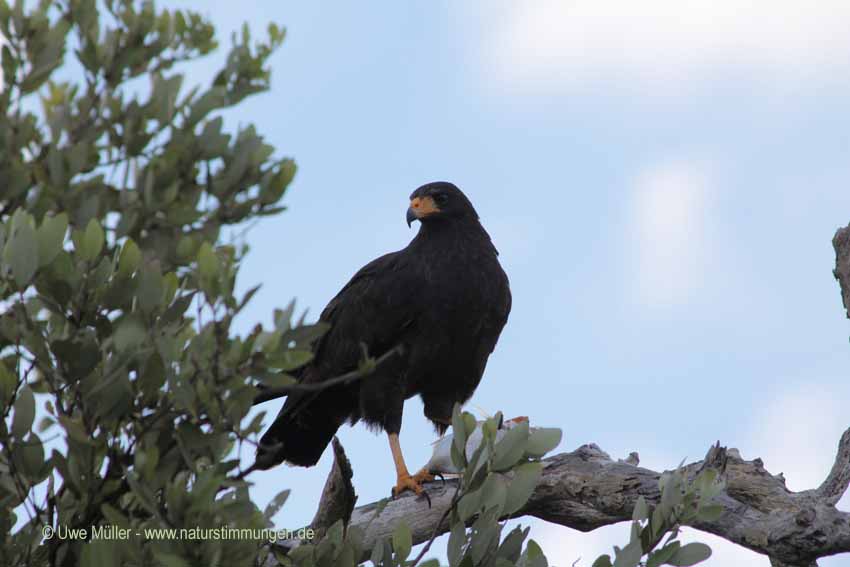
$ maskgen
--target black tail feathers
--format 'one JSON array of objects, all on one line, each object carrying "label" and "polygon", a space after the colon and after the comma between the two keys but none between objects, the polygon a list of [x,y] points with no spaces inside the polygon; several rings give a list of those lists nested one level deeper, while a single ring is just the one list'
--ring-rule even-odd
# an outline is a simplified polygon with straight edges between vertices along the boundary
[{"label": "black tail feathers", "polygon": [[313,396],[298,397],[290,396],[278,416],[263,436],[258,447],[255,466],[261,469],[266,469],[285,461],[299,466],[312,466],[316,464],[347,416],[338,411],[334,411],[333,403],[328,404],[327,396]]}]

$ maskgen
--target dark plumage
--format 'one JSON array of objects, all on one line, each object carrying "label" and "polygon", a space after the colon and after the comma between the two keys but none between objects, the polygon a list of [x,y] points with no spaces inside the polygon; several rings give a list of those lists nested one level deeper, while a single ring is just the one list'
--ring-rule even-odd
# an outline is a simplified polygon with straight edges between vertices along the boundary
[{"label": "dark plumage", "polygon": [[362,268],[329,303],[319,318],[331,326],[315,346],[314,360],[299,374],[301,383],[317,383],[355,369],[362,356],[361,342],[375,358],[400,345],[401,354],[388,358],[373,374],[353,383],[331,387],[318,392],[299,392],[290,395],[273,424],[262,437],[256,466],[266,468],[284,461],[308,467],[315,464],[339,427],[347,420],[353,424],[360,420],[388,432],[399,479],[396,490],[420,490],[418,482],[428,477],[424,473],[411,478],[404,464],[398,442],[404,400],[418,394],[424,402],[424,413],[441,432],[449,425],[454,404],[466,402],[476,389],[510,311],[511,299],[508,280],[497,259],[498,254],[469,199],[452,183],[436,182],[422,186],[412,193],[406,221],[421,220],[421,229],[405,249],[379,257]]}]

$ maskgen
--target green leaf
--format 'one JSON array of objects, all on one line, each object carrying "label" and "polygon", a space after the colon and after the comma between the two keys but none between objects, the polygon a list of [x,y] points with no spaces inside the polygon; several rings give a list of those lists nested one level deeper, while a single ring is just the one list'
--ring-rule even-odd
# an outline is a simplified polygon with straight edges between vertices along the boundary
[{"label": "green leaf", "polygon": [[[462,469],[466,464],[465,450],[467,439],[467,435],[464,421],[459,404],[454,405],[452,419],[452,433],[453,437],[452,458],[453,462],[458,469]],[[456,458],[461,462],[456,462]]]},{"label": "green leaf", "polygon": [[123,246],[119,257],[118,268],[117,272],[120,276],[127,277],[131,276],[137,269],[141,260],[141,253],[136,243],[131,238],[127,238]]},{"label": "green leaf", "polygon": [[397,559],[402,560],[406,559],[409,555],[412,547],[412,535],[409,527],[404,521],[400,521],[396,527],[392,535],[392,543]]},{"label": "green leaf", "polygon": [[508,470],[516,464],[524,455],[529,434],[529,426],[527,421],[520,423],[507,431],[503,438],[495,446],[493,458],[493,470],[500,471]]},{"label": "green leaf", "polygon": [[46,216],[43,221],[37,232],[39,265],[44,266],[52,262],[61,249],[64,242],[68,226],[68,216],[64,212],[54,216]]},{"label": "green leaf", "polygon": [[191,304],[196,292],[192,292],[187,294],[179,296],[165,311],[160,320],[165,324],[174,322],[180,319]]},{"label": "green leaf", "polygon": [[525,453],[527,457],[536,458],[542,457],[547,453],[557,447],[562,438],[562,431],[558,428],[534,428],[530,430]]},{"label": "green leaf", "polygon": [[150,356],[145,364],[144,369],[138,379],[137,383],[139,388],[143,393],[146,400],[155,400],[159,389],[164,385],[166,378],[166,370],[161,357],[158,352],[154,352]]},{"label": "green leaf", "polygon": [[667,563],[676,567],[687,567],[701,562],[707,559],[711,556],[712,552],[709,546],[703,543],[693,542],[682,546],[676,552],[667,562]]},{"label": "green leaf", "polygon": [[219,271],[219,261],[209,242],[204,242],[201,246],[198,253],[198,261],[199,271],[201,278],[208,279],[216,277]]},{"label": "green leaf", "polygon": [[481,488],[482,496],[482,508],[486,510],[495,509],[497,517],[501,515],[505,505],[507,496],[507,488],[508,484],[504,476],[498,473],[489,473]]},{"label": "green leaf", "polygon": [[612,567],[610,555],[606,554],[603,554],[596,559],[592,565],[592,567]]},{"label": "green leaf", "polygon": [[117,509],[107,503],[101,504],[101,511],[104,517],[109,523],[125,529],[130,528],[131,525],[127,517]]},{"label": "green leaf", "polygon": [[466,542],[466,529],[462,521],[458,521],[452,526],[450,535],[447,546],[447,558],[448,556],[450,566],[455,567],[459,565],[463,555],[463,548]]},{"label": "green leaf", "polygon": [[528,567],[546,567],[548,563],[539,545],[532,539],[528,542],[523,556],[525,559],[525,565]]},{"label": "green leaf", "polygon": [[522,528],[521,526],[517,526],[506,536],[500,545],[497,552],[498,557],[506,559],[513,565],[518,559],[522,551],[522,546],[525,539],[530,531],[530,527]]},{"label": "green leaf", "polygon": [[662,548],[651,553],[647,561],[646,567],[658,567],[665,564],[676,552],[681,547],[681,543],[678,541],[673,541],[668,543]]},{"label": "green leaf", "polygon": [[187,235],[183,235],[179,240],[176,249],[177,258],[182,261],[188,260],[195,254],[195,244],[193,238]]},{"label": "green leaf", "polygon": [[[184,559],[178,555],[153,547],[153,553],[159,563],[165,567],[190,567],[190,564]],[[109,563],[104,563],[100,565],[106,565]]]},{"label": "green leaf", "polygon": [[643,554],[642,546],[640,540],[639,539],[631,541],[621,550],[617,553],[612,567],[636,567],[639,563]]},{"label": "green leaf", "polygon": [[92,261],[100,254],[104,244],[104,233],[102,228],[97,220],[92,218],[87,225],[82,240],[83,247],[80,251],[80,255],[83,260]]},{"label": "green leaf", "polygon": [[264,519],[269,522],[270,522],[272,518],[283,506],[290,495],[290,489],[285,489],[277,494],[269,503],[266,507],[263,513]]},{"label": "green leaf", "polygon": [[30,431],[32,426],[35,414],[35,402],[33,393],[29,386],[24,386],[19,392],[14,405],[14,415],[12,423],[11,433],[14,438],[22,439],[26,433]]},{"label": "green leaf", "polygon": [[116,349],[120,352],[131,350],[138,346],[145,339],[145,328],[137,318],[132,317],[125,317],[118,325],[113,336],[113,339]]},{"label": "green leaf", "polygon": [[3,408],[12,398],[17,384],[16,378],[13,374],[2,360],[0,360],[0,414]]},{"label": "green leaf", "polygon": [[[376,566],[380,565],[383,559],[384,555],[384,540],[382,539],[377,541],[372,550],[370,561]],[[307,564],[306,562],[303,564]]]},{"label": "green leaf", "polygon": [[287,349],[267,355],[266,359],[266,363],[268,367],[276,369],[280,371],[285,372],[296,369],[305,365],[313,358],[313,352],[305,350],[298,350]]},{"label": "green leaf", "polygon": [[648,518],[649,514],[649,509],[645,499],[642,495],[638,497],[634,509],[632,519],[635,521],[642,521]]},{"label": "green leaf", "polygon": [[478,513],[481,507],[481,499],[482,493],[480,489],[468,492],[462,496],[457,505],[457,512],[460,519],[465,522]]},{"label": "green leaf", "polygon": [[5,246],[3,260],[10,268],[15,281],[19,288],[23,288],[27,285],[33,276],[38,266],[38,244],[36,232],[29,221],[28,215],[19,211],[13,217],[11,225],[11,234]]},{"label": "green leaf", "polygon": [[297,381],[293,376],[283,373],[266,373],[263,375],[258,377],[260,383],[269,388],[277,388],[290,386],[296,383]]},{"label": "green leaf", "polygon": [[534,491],[543,469],[542,463],[536,462],[534,463],[525,463],[517,467],[513,472],[514,476],[508,486],[505,502],[504,514],[513,514],[522,508],[526,503]]},{"label": "green leaf", "polygon": [[157,262],[152,262],[147,265],[138,275],[139,282],[136,294],[139,306],[143,311],[148,312],[158,307],[161,303],[163,298],[164,284],[162,275]]},{"label": "green leaf", "polygon": [[107,565],[116,565],[121,564],[121,548],[116,540],[98,538],[84,543],[80,562],[80,567],[101,567]]},{"label": "green leaf", "polygon": [[16,446],[17,451],[19,451],[23,471],[27,478],[35,484],[41,481],[42,477],[42,471],[45,462],[43,445],[39,437],[34,434],[30,434],[24,442]]}]

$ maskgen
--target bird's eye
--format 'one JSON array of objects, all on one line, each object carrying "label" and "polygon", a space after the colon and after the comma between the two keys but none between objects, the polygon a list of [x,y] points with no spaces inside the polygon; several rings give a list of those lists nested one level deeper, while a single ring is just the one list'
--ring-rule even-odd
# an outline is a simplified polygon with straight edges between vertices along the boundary
[{"label": "bird's eye", "polygon": [[438,193],[433,196],[434,201],[439,205],[441,205],[445,204],[448,200],[448,195],[444,193]]}]

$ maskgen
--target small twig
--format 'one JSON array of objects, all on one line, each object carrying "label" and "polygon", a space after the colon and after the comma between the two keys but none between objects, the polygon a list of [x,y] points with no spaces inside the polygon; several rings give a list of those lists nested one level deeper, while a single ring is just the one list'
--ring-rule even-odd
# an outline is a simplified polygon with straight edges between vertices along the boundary
[{"label": "small twig", "polygon": [[357,369],[333,378],[319,382],[311,383],[300,383],[273,388],[268,388],[263,390],[254,398],[253,405],[256,405],[268,401],[289,395],[294,392],[317,392],[336,385],[353,382],[362,379],[371,374],[383,363],[396,354],[401,355],[405,349],[402,345],[398,345],[376,359],[374,365],[368,368],[362,369]]}]

